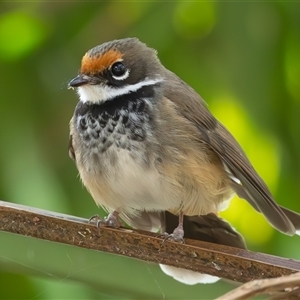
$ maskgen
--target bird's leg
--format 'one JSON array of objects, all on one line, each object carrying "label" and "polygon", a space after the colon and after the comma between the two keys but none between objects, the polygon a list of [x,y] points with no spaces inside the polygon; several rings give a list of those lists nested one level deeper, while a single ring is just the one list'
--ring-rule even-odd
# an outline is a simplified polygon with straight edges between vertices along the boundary
[{"label": "bird's leg", "polygon": [[107,226],[115,228],[117,228],[121,227],[121,223],[119,218],[119,214],[117,211],[113,211],[113,212],[103,219],[98,216],[100,215],[95,215],[90,218],[89,221],[90,222],[94,220],[96,221],[96,225],[98,228],[102,226]]},{"label": "bird's leg", "polygon": [[179,221],[178,225],[174,230],[172,234],[168,234],[164,239],[163,242],[170,239],[171,240],[178,242],[184,243],[184,235],[183,222],[184,216],[183,212],[180,212],[179,215]]}]

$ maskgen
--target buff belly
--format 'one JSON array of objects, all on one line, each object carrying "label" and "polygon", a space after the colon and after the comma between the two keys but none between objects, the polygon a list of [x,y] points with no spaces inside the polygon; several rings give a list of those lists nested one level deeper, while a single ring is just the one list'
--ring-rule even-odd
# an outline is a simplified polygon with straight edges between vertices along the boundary
[{"label": "buff belly", "polygon": [[[223,202],[231,198],[233,192],[227,191],[221,193],[215,197],[207,199],[205,183],[197,183],[194,178],[188,178],[182,179],[182,175],[177,176],[174,174],[166,174],[162,171],[168,169],[164,167],[164,162],[158,161],[155,157],[151,157],[147,164],[142,163],[143,159],[138,154],[134,155],[126,149],[122,149],[112,146],[104,153],[100,155],[95,154],[84,162],[78,167],[82,181],[91,194],[93,198],[98,205],[104,207],[109,213],[116,210],[122,215],[137,215],[139,211],[160,211],[167,210],[176,214],[182,211],[187,215],[202,215],[212,212],[219,211]],[[190,183],[185,186],[185,182]]]}]

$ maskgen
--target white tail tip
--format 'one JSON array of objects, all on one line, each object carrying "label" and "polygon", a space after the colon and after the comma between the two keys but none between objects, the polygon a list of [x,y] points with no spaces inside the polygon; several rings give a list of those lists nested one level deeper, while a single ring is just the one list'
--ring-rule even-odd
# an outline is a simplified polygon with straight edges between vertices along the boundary
[{"label": "white tail tip", "polygon": [[172,277],[176,280],[182,283],[189,285],[194,285],[200,283],[204,284],[213,283],[217,282],[220,278],[218,277],[200,273],[179,268],[171,266],[165,265],[160,264],[160,267],[163,272],[167,275]]}]

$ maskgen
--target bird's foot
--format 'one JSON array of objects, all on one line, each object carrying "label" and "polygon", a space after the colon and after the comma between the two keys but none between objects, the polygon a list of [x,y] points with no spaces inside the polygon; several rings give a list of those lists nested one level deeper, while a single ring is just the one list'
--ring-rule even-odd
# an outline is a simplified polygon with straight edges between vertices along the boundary
[{"label": "bird's foot", "polygon": [[122,225],[120,221],[118,212],[116,211],[113,212],[108,215],[108,216],[103,219],[98,215],[96,215],[92,216],[89,220],[89,223],[93,221],[96,221],[96,225],[98,229],[99,228],[102,226],[106,226],[115,228],[119,228]]},{"label": "bird's foot", "polygon": [[181,243],[184,243],[184,232],[183,227],[179,225],[179,226],[175,228],[172,234],[164,233],[161,236],[164,238],[162,243],[163,243],[168,240],[170,240]]},{"label": "bird's foot", "polygon": [[167,240],[172,240],[176,242],[184,243],[184,236],[183,221],[184,217],[183,212],[180,212],[179,215],[179,220],[178,225],[174,230],[172,234],[165,233],[162,235],[164,238],[162,243],[163,243]]}]

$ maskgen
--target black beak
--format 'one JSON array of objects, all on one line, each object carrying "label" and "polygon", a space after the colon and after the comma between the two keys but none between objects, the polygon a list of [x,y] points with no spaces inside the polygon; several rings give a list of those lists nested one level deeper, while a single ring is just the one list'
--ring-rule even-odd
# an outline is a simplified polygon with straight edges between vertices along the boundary
[{"label": "black beak", "polygon": [[78,76],[71,80],[68,85],[68,88],[73,88],[81,86],[89,83],[90,81],[89,77],[84,75],[78,75]]}]

